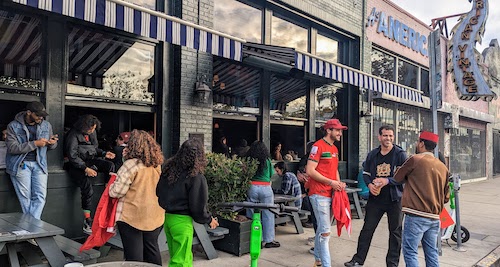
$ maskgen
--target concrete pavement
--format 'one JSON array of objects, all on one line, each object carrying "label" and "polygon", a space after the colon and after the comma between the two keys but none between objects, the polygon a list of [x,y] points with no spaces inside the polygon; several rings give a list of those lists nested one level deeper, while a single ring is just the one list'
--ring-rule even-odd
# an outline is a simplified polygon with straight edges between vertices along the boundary
[{"label": "concrete pavement", "polygon": [[[488,266],[495,261],[495,249],[500,246],[500,178],[478,182],[463,184],[460,193],[461,224],[467,228],[471,234],[470,240],[462,245],[466,252],[455,251],[456,243],[450,240],[449,245],[443,242],[443,254],[440,258],[441,267],[462,266],[474,266],[482,259],[488,256],[485,260],[488,264],[480,266]],[[259,263],[259,267],[294,266],[312,266],[315,258],[307,252],[310,247],[307,243],[307,238],[313,236],[313,229],[306,229],[304,234],[297,235],[292,225],[276,227],[276,238],[281,244],[281,248],[263,249],[261,255]],[[354,219],[351,238],[343,231],[341,238],[336,236],[336,226],[331,227],[334,234],[330,241],[330,249],[332,256],[332,266],[337,267],[344,266],[343,263],[350,260],[356,249],[358,235],[363,224],[362,220]],[[384,266],[388,243],[387,218],[383,217],[373,238],[369,254],[364,266]],[[195,253],[194,267],[214,266],[221,267],[249,266],[250,260],[249,255],[238,257],[219,251],[219,258],[209,261]],[[110,255],[99,260],[106,261],[120,260],[122,256],[121,251],[113,251]],[[164,266],[168,266],[168,251],[162,254]],[[423,251],[420,249],[419,253],[421,266],[425,266]],[[400,266],[405,266],[401,256]]]}]

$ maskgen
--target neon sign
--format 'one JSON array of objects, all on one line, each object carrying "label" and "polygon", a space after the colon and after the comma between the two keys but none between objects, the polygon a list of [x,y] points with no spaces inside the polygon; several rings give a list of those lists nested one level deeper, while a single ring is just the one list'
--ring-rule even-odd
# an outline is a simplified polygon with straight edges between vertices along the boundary
[{"label": "neon sign", "polygon": [[427,36],[414,30],[414,29],[410,27],[396,19],[395,20],[392,16],[388,16],[382,11],[377,12],[376,8],[373,8],[370,14],[367,19],[366,27],[372,26],[377,22],[377,33],[382,33],[383,31],[384,36],[398,43],[403,46],[410,48],[414,51],[419,53],[424,56],[428,56],[427,43]]}]

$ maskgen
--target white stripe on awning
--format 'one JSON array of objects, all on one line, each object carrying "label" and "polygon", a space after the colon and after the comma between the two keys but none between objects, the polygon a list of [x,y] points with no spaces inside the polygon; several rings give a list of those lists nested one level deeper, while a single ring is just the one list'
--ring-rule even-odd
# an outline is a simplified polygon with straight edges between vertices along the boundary
[{"label": "white stripe on awning", "polygon": [[246,41],[241,39],[204,27],[155,11],[151,10],[120,0],[12,0],[13,2],[83,20],[132,33],[166,42],[191,48],[222,57],[238,61],[242,61],[242,44]]},{"label": "white stripe on awning", "polygon": [[347,83],[352,85],[357,86],[370,90],[386,94],[405,99],[410,101],[422,103],[423,101],[422,92],[416,89],[401,85],[391,81],[383,79],[338,63],[333,63],[309,54],[301,52],[295,52],[295,68],[316,75],[332,79],[343,83]]}]

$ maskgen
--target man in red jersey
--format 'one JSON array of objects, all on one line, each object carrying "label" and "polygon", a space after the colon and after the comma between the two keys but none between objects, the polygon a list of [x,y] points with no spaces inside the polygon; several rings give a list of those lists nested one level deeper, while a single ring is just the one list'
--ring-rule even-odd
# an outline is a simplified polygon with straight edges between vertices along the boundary
[{"label": "man in red jersey", "polygon": [[309,191],[309,196],[318,225],[315,238],[315,247],[314,251],[315,259],[315,266],[331,267],[331,261],[329,249],[329,243],[331,224],[331,215],[332,195],[333,191],[340,191],[344,189],[346,185],[340,181],[340,176],[338,170],[338,166],[339,156],[337,147],[333,143],[340,140],[343,130],[347,130],[347,127],[342,125],[338,119],[332,119],[327,121],[323,127],[325,134],[323,138],[314,143],[310,153],[308,162],[306,166],[306,173],[311,178],[308,183]]}]

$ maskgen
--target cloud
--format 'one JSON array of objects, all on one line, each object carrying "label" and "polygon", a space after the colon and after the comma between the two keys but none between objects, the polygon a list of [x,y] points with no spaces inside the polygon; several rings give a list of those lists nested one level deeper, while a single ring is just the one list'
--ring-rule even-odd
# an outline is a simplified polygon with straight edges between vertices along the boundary
[{"label": "cloud", "polygon": [[[467,0],[421,0],[417,1],[413,0],[393,0],[393,2],[407,11],[425,23],[431,25],[431,19],[468,12],[472,9],[472,4]],[[482,44],[477,43],[476,48],[481,51],[488,46],[491,40],[500,37],[496,34],[500,31],[500,24],[496,22],[500,21],[500,1],[496,0],[489,0],[489,16],[486,25],[486,29]],[[457,23],[457,18],[451,18],[447,20],[448,28],[450,31]]]}]

